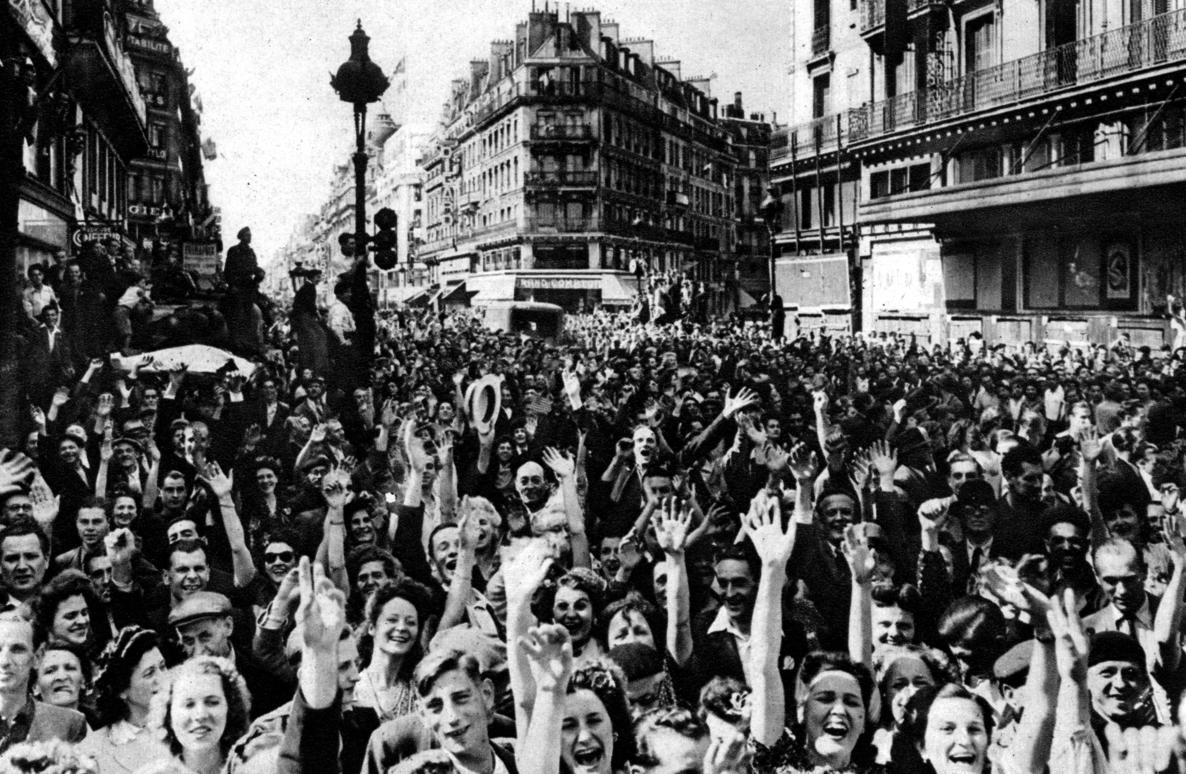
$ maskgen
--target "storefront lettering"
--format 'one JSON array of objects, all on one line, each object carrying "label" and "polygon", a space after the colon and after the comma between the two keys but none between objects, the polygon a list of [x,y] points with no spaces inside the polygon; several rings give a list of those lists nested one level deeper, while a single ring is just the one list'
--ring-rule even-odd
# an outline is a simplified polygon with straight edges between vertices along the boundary
[{"label": "storefront lettering", "polygon": [[601,284],[600,278],[560,277],[545,278],[535,277],[520,277],[517,284],[519,288],[528,289],[545,289],[554,290],[559,289],[586,290],[601,289]]}]

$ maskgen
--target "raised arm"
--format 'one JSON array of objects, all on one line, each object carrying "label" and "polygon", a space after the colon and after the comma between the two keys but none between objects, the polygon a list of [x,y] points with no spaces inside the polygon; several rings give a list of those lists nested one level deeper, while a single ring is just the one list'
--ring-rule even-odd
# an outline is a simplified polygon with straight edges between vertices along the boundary
[{"label": "raised arm", "polygon": [[438,628],[442,631],[465,622],[466,618],[466,608],[472,594],[472,581],[479,535],[477,519],[474,515],[469,498],[465,497],[462,501],[457,525],[459,536],[459,554],[447,594],[445,607]]},{"label": "raised arm", "polygon": [[815,453],[809,450],[806,444],[800,442],[792,448],[787,465],[789,470],[796,482],[796,494],[793,519],[798,524],[811,524],[814,517],[814,488],[815,474],[818,467],[818,461]]},{"label": "raised arm", "polygon": [[778,499],[761,490],[751,503],[750,510],[742,525],[761,560],[761,575],[751,623],[749,674],[754,702],[751,723],[751,737],[765,746],[773,746],[782,735],[785,725],[785,696],[779,668],[782,634],[782,594],[787,576],[787,564],[794,546],[797,523],[789,520],[785,532],[781,524],[781,507]]},{"label": "raised arm", "polygon": [[209,486],[218,499],[223,525],[231,551],[235,586],[243,589],[255,578],[257,571],[246,540],[246,534],[232,495],[233,485],[233,473],[226,475],[216,461],[207,465],[202,477]]},{"label": "raised arm", "polygon": [[345,523],[344,510],[349,479],[345,472],[339,469],[335,469],[326,474],[322,481],[322,492],[327,504],[327,509],[323,529],[323,535],[317,550],[316,559],[326,570],[330,578],[339,589],[348,594],[349,583],[345,568]]},{"label": "raised arm", "polygon": [[1079,437],[1079,447],[1081,458],[1079,470],[1079,482],[1082,494],[1084,509],[1091,519],[1091,534],[1093,550],[1108,539],[1110,533],[1098,503],[1097,462],[1102,452],[1103,446],[1097,430],[1093,427],[1084,431]]},{"label": "raised arm", "polygon": [[848,633],[849,656],[854,662],[861,663],[872,669],[873,642],[872,621],[872,574],[875,564],[863,523],[846,526],[842,551],[851,569],[851,600]]},{"label": "raised arm", "polygon": [[591,559],[588,538],[586,533],[584,517],[576,487],[575,463],[571,456],[549,447],[543,451],[543,460],[553,471],[558,479],[567,519],[572,551],[573,567],[591,567]]},{"label": "raised arm", "polygon": [[1159,666],[1168,673],[1176,672],[1181,659],[1181,626],[1183,615],[1183,593],[1184,589],[1183,572],[1186,567],[1186,520],[1178,513],[1165,515],[1163,528],[1173,565],[1172,575],[1165,589],[1155,617],[1154,632],[1159,648]]},{"label": "raised arm", "polygon": [[693,646],[690,621],[690,591],[685,559],[685,551],[692,519],[690,506],[687,502],[681,503],[674,497],[668,499],[658,511],[658,519],[655,525],[657,542],[664,553],[668,571],[666,590],[666,613],[667,617],[666,646],[667,652],[677,665],[686,665],[691,658]]},{"label": "raised arm", "polygon": [[516,760],[520,774],[558,774],[560,770],[560,752],[567,687],[573,668],[572,646],[567,630],[560,625],[552,624],[532,628],[516,641],[519,650],[523,650],[530,662],[535,682],[534,710],[526,727],[519,732],[516,748]]},{"label": "raised arm", "polygon": [[[554,560],[547,543],[542,539],[533,539],[520,552],[511,563],[504,565],[502,569],[506,585],[507,601],[507,642],[516,643],[537,623],[531,610],[532,596],[543,582]],[[527,729],[533,706],[535,687],[529,660],[522,648],[509,648],[508,667],[511,695],[517,698],[515,706],[516,729]]]}]

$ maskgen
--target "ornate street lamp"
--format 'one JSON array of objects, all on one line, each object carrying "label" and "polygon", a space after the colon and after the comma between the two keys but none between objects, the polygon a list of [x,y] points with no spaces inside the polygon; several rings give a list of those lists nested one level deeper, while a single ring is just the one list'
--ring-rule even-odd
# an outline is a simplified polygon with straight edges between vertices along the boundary
[{"label": "ornate street lamp", "polygon": [[368,367],[373,356],[376,326],[373,305],[367,283],[367,244],[365,200],[365,176],[368,160],[364,146],[367,105],[378,101],[389,85],[388,79],[377,65],[370,60],[368,52],[369,38],[362,28],[360,19],[356,29],[350,37],[351,55],[331,78],[331,84],[342,100],[353,105],[355,137],[355,152],[353,156],[355,175],[355,246],[351,257],[355,257],[353,286],[350,305],[356,328],[356,341],[364,369]]}]

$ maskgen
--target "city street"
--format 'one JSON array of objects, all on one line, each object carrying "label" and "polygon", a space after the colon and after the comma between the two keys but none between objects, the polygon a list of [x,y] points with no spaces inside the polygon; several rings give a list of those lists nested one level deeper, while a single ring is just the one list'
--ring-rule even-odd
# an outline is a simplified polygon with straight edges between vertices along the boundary
[{"label": "city street", "polygon": [[758,0],[744,4],[639,0],[576,8],[542,0],[458,0],[445,4],[119,0],[9,0],[0,7],[0,773],[283,774],[1186,774],[1186,626],[1186,234],[1186,12],[1152,0]]}]

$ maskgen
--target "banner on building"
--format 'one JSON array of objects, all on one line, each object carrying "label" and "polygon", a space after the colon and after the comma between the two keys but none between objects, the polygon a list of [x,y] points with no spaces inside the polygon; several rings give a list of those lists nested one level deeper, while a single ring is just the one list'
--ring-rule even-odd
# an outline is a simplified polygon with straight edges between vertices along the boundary
[{"label": "banner on building", "polygon": [[183,257],[185,268],[198,274],[200,278],[212,279],[216,276],[219,266],[219,252],[216,244],[212,242],[186,242],[183,246]]},{"label": "banner on building", "polygon": [[53,42],[54,20],[45,3],[40,0],[8,0],[9,12],[18,26],[23,29],[28,38],[51,66],[56,66],[57,60]]}]

